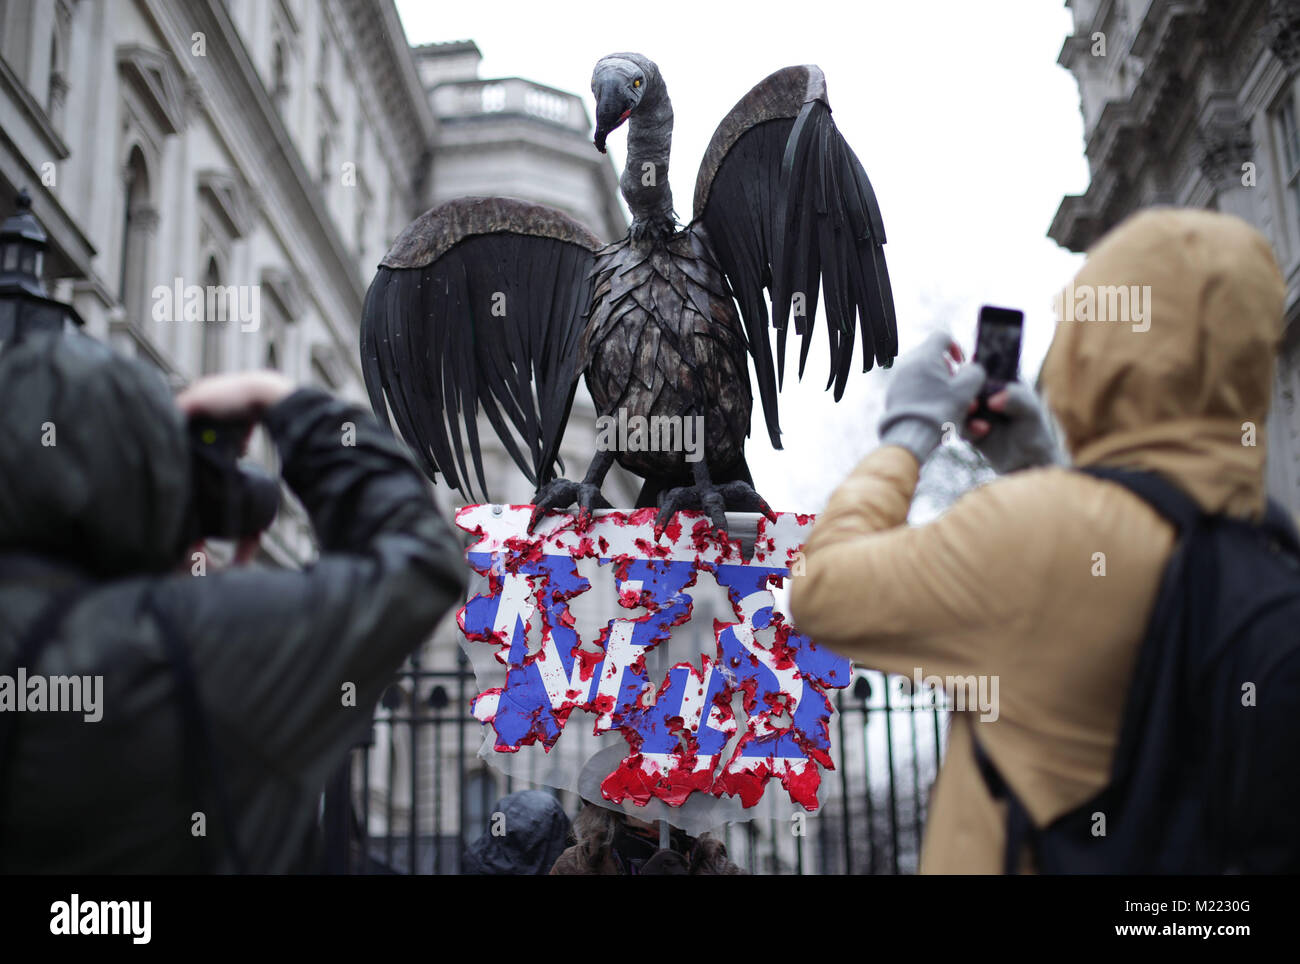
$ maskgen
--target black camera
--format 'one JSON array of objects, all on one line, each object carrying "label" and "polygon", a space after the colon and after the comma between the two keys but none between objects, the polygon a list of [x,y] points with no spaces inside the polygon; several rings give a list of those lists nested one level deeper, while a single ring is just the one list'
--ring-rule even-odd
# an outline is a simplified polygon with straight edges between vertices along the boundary
[{"label": "black camera", "polygon": [[254,537],[271,525],[278,510],[280,495],[278,481],[258,467],[240,464],[241,451],[252,426],[250,422],[218,420],[207,417],[194,417],[189,422],[192,475],[193,523],[196,527],[195,539],[213,538],[233,540]]}]

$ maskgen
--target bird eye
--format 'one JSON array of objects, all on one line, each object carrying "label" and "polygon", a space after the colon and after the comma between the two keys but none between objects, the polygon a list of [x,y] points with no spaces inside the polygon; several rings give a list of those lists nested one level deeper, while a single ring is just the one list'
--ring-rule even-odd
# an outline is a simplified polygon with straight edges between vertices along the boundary
[{"label": "bird eye", "polygon": [[643,81],[639,78],[635,79],[633,84],[634,88],[639,88]]}]

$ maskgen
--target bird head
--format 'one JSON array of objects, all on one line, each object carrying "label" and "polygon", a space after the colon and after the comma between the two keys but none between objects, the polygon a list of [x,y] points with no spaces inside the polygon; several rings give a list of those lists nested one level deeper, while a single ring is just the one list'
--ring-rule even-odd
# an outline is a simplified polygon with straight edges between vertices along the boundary
[{"label": "bird head", "polygon": [[606,153],[606,137],[631,116],[642,102],[647,92],[658,77],[656,65],[641,55],[633,53],[616,53],[600,58],[594,69],[592,79],[592,91],[596,101],[596,124],[594,144],[601,153]]}]

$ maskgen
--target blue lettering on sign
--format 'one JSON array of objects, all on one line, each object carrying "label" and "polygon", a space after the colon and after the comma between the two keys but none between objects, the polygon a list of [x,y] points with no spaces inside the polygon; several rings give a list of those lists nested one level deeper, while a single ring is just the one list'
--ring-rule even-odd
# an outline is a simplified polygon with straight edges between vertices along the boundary
[{"label": "blue lettering on sign", "polygon": [[[816,807],[817,765],[831,767],[828,723],[833,710],[825,690],[849,685],[851,664],[795,632],[775,609],[771,588],[789,573],[775,561],[742,564],[697,558],[669,558],[587,551],[585,557],[612,567],[623,607],[644,609],[643,615],[610,619],[595,640],[579,639],[569,601],[590,589],[590,582],[579,574],[574,551],[522,536],[501,541],[492,551],[470,551],[470,566],[489,579],[489,592],[473,597],[461,611],[461,626],[468,640],[495,644],[506,669],[504,685],[485,691],[474,700],[474,716],[495,728],[495,750],[508,753],[535,743],[554,746],[574,709],[593,714],[595,732],[619,731],[629,743],[629,755],[602,786],[606,797],[640,802],[653,796],[677,804],[692,792],[737,793],[748,807],[769,777],[778,777],[795,800],[812,809]],[[712,651],[706,646],[697,663],[677,663],[662,680],[651,681],[645,657],[692,618],[692,589],[700,572],[708,572],[728,594],[734,618],[717,620],[712,628]],[[738,726],[731,707],[738,693],[747,719],[729,760],[722,757]],[[529,653],[530,628],[541,647]]]}]

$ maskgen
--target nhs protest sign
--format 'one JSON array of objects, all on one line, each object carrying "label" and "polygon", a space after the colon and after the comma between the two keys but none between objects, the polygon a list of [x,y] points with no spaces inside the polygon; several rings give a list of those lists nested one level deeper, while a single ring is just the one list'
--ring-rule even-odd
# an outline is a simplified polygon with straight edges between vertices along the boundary
[{"label": "nhs protest sign", "polygon": [[665,819],[692,833],[748,816],[763,797],[814,811],[819,806],[820,768],[832,768],[828,726],[833,710],[826,691],[849,684],[851,664],[796,633],[775,605],[774,589],[788,576],[814,520],[808,515],[729,516],[753,535],[740,541],[719,536],[699,513],[679,513],[656,540],[653,509],[600,512],[585,522],[569,515],[545,516],[529,534],[530,506],[473,505],[457,512],[458,526],[476,536],[467,558],[479,578],[457,618],[482,691],[472,702],[473,715],[486,726],[480,755],[510,774],[584,795],[650,819]]}]

